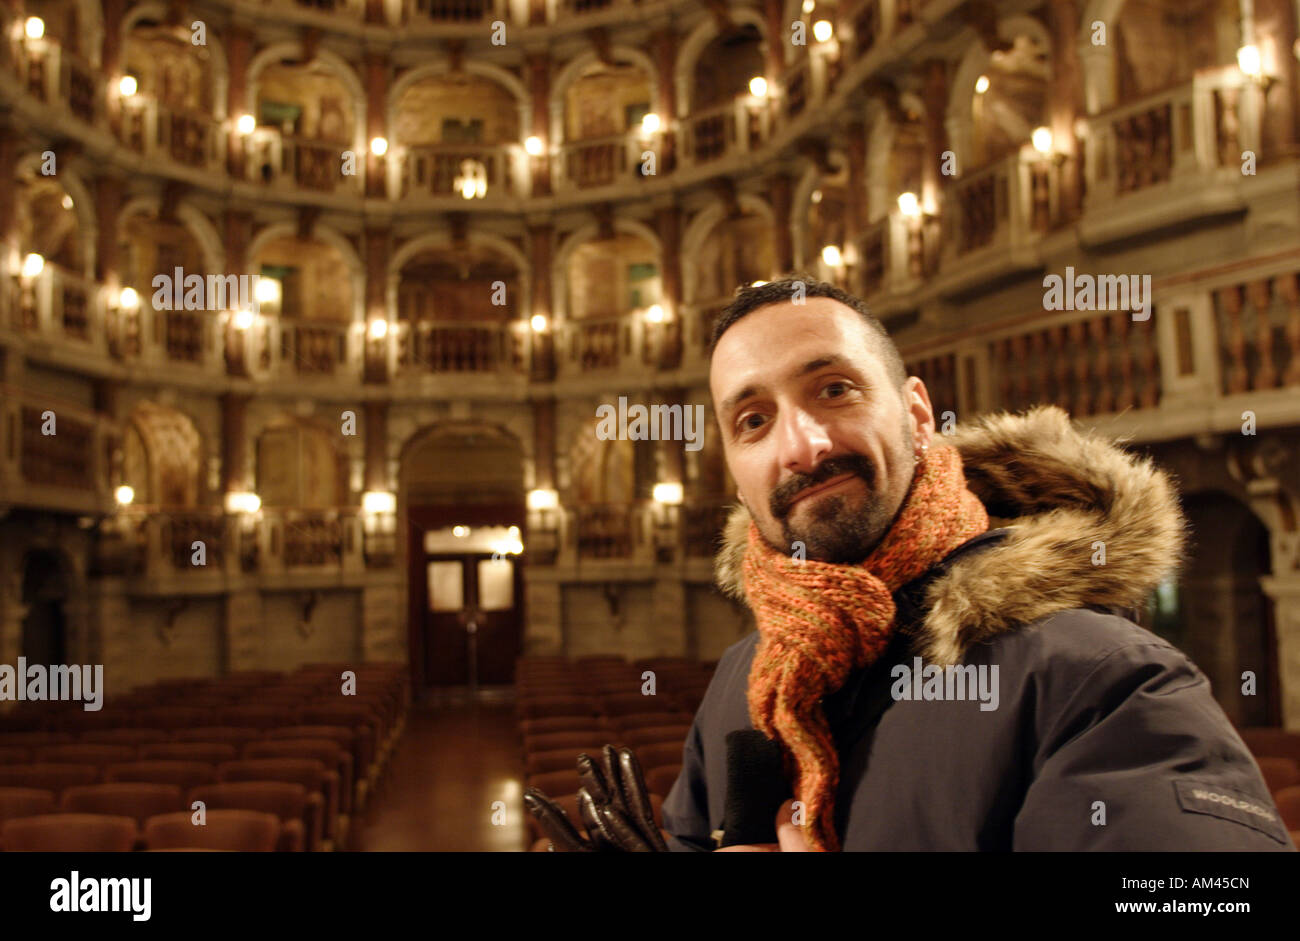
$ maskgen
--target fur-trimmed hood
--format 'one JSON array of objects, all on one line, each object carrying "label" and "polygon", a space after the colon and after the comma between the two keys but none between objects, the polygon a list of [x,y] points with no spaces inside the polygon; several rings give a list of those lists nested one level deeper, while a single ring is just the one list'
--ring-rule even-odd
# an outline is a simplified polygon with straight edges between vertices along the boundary
[{"label": "fur-trimmed hood", "polygon": [[[1150,593],[1181,561],[1186,526],[1175,489],[1167,474],[1098,435],[1077,431],[1063,409],[1041,406],[1022,415],[996,414],[955,430],[943,439],[961,452],[968,486],[983,502],[992,518],[1010,528],[1006,538],[955,559],[926,589],[924,619],[916,629],[917,652],[929,663],[944,665],[959,662],[970,646],[1051,614],[1090,605],[1127,609],[1144,604]],[[741,568],[751,519],[745,507],[738,504],[730,513],[715,564],[716,583],[731,597],[746,602]],[[1105,564],[1093,564],[1103,550]]]}]

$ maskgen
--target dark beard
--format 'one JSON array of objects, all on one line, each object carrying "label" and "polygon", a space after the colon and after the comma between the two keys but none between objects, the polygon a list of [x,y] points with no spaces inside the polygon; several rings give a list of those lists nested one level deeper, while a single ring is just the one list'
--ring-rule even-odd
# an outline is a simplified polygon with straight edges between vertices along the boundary
[{"label": "dark beard", "polygon": [[[889,506],[885,497],[876,490],[876,468],[866,456],[854,454],[828,459],[813,474],[795,476],[774,490],[770,500],[772,515],[781,525],[784,545],[780,549],[788,554],[794,555],[794,543],[803,542],[805,559],[843,565],[860,563],[876,548],[889,530],[901,506]],[[855,508],[848,496],[839,494],[814,499],[815,503],[809,507],[809,521],[795,529],[789,519],[790,503],[802,492],[848,472],[864,481],[866,491],[860,507]],[[913,443],[911,429],[905,424],[903,430],[904,455],[912,452]]]}]

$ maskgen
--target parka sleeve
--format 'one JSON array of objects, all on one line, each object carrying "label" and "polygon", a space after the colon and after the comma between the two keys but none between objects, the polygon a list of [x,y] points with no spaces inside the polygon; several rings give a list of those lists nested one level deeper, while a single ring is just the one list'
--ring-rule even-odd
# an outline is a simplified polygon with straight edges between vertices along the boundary
[{"label": "parka sleeve", "polygon": [[1164,642],[1123,645],[1076,669],[1047,669],[1031,718],[1038,732],[1032,775],[1015,821],[1013,847],[1017,851],[1282,851],[1295,849],[1255,762],[1212,694],[1208,679],[1184,654]]},{"label": "parka sleeve", "polygon": [[709,852],[713,848],[707,816],[708,805],[705,769],[701,745],[698,714],[684,743],[682,768],[662,807],[664,829],[670,834],[669,848],[674,851]]}]

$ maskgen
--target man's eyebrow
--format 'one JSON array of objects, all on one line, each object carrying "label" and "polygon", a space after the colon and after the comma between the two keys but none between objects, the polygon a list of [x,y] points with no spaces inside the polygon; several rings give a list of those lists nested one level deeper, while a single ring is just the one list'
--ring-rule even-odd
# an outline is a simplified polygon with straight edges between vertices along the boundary
[{"label": "man's eyebrow", "polygon": [[[799,378],[829,366],[847,365],[849,361],[843,356],[839,354],[830,354],[814,358],[797,367],[789,373],[789,378]],[[720,409],[721,414],[726,415],[741,402],[750,397],[764,391],[764,387],[751,383],[725,399],[722,403]]]}]

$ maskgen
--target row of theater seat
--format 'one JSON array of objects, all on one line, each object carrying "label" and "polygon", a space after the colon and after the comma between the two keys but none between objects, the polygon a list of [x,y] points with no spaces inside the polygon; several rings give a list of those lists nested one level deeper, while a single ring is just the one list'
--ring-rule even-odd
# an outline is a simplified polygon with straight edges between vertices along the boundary
[{"label": "row of theater seat", "polygon": [[[523,657],[516,663],[516,707],[526,781],[556,801],[581,833],[576,796],[580,785],[576,764],[580,752],[596,756],[604,744],[632,748],[643,770],[657,824],[662,825],[660,807],[680,772],[684,742],[715,666],[672,657],[629,662],[615,655],[569,659],[557,657]],[[545,851],[549,844],[529,817],[532,850]]]},{"label": "row of theater seat", "polygon": [[[290,674],[262,671],[217,678],[168,681],[113,699],[98,713],[43,708],[37,702],[0,720],[0,849],[28,848],[44,840],[59,849],[121,843],[129,819],[133,844],[159,845],[147,826],[150,820],[182,812],[188,822],[195,800],[203,801],[207,824],[192,827],[187,848],[265,848],[270,827],[247,814],[269,816],[276,824],[271,850],[326,850],[346,847],[350,821],[372,796],[404,726],[409,697],[405,668],[399,664],[312,664]],[[86,814],[120,818],[115,823],[90,826]],[[344,695],[342,674],[351,670],[348,689],[357,695]]]},{"label": "row of theater seat", "polygon": [[1239,730],[1244,742],[1253,754],[1293,842],[1300,848],[1300,733],[1273,728],[1247,728]]}]

